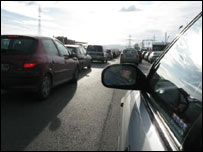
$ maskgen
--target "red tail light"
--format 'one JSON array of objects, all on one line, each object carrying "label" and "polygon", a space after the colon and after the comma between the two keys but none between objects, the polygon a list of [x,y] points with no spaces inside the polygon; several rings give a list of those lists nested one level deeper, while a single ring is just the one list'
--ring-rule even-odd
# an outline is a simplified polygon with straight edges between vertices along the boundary
[{"label": "red tail light", "polygon": [[19,36],[15,35],[8,35],[8,38],[19,38]]},{"label": "red tail light", "polygon": [[32,68],[36,66],[36,64],[32,63],[25,63],[24,66],[24,68]]}]

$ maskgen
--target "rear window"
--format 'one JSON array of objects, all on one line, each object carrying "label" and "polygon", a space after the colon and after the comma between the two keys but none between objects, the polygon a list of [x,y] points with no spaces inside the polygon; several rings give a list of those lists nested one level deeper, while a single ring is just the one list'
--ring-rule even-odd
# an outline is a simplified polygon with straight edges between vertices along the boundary
[{"label": "rear window", "polygon": [[122,52],[126,55],[130,56],[134,56],[138,55],[137,51],[132,49],[133,50],[125,50]]},{"label": "rear window", "polygon": [[103,52],[103,50],[102,46],[95,46],[89,45],[87,49],[87,52]]},{"label": "rear window", "polygon": [[168,45],[153,45],[153,51],[163,51],[166,47]]},{"label": "rear window", "polygon": [[12,38],[6,37],[1,37],[1,53],[31,53],[35,50],[36,46],[37,40],[33,39],[34,38],[20,37],[16,37]]}]

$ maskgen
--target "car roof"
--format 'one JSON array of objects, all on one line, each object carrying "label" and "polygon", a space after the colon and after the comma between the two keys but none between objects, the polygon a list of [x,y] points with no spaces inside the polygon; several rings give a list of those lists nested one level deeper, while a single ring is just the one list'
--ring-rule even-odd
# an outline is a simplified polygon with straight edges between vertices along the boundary
[{"label": "car roof", "polygon": [[65,44],[66,47],[76,47],[74,48],[78,47],[82,47],[79,45],[71,45]]},{"label": "car roof", "polygon": [[28,35],[14,34],[7,34],[3,35],[0,36],[6,36],[4,37],[9,36],[15,36],[26,37],[38,39],[44,39],[42,38],[51,39],[55,39],[53,38],[44,36],[34,35]]}]

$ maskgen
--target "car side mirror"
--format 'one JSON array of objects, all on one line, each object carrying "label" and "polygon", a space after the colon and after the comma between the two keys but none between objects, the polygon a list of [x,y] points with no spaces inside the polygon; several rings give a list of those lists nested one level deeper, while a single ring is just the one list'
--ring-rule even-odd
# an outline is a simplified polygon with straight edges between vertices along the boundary
[{"label": "car side mirror", "polygon": [[147,88],[147,79],[146,77],[135,65],[131,64],[113,64],[115,65],[111,65],[105,68],[102,73],[102,81],[103,85],[109,88],[114,88],[128,90],[146,90]]}]

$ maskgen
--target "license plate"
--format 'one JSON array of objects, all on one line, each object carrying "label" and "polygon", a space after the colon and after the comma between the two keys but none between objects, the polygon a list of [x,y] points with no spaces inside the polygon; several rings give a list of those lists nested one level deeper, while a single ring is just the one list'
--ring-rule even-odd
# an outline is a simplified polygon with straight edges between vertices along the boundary
[{"label": "license plate", "polygon": [[8,71],[9,69],[9,64],[1,64],[1,71]]}]

